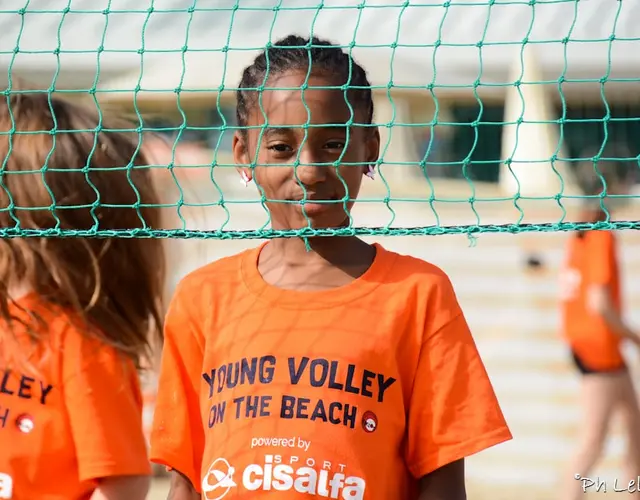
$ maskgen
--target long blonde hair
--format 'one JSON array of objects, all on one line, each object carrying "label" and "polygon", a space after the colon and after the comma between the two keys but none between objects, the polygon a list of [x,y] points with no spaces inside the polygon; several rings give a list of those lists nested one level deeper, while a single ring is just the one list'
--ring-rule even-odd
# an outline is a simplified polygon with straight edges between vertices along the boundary
[{"label": "long blonde hair", "polygon": [[[52,229],[89,230],[98,223],[100,229],[133,229],[142,227],[142,217],[150,227],[160,227],[159,209],[148,206],[160,203],[148,168],[133,168],[148,165],[140,146],[140,140],[132,125],[113,118],[101,118],[96,110],[42,93],[19,93],[0,100],[0,228],[19,227],[25,229]],[[24,284],[46,303],[71,310],[86,324],[86,332],[115,347],[135,361],[137,367],[150,354],[153,337],[162,338],[162,298],[165,274],[164,252],[160,241],[153,239],[41,238],[22,237],[0,240],[0,320],[10,328],[0,328],[0,339],[11,340],[13,322],[21,320],[11,313],[9,287],[13,284]],[[41,328],[27,328],[36,342]]]}]

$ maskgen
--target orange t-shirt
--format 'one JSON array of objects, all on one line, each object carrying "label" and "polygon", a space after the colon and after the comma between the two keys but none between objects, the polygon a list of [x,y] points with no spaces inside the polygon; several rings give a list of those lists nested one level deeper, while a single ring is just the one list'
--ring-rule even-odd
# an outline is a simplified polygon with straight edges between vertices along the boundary
[{"label": "orange t-shirt", "polygon": [[581,361],[589,368],[599,370],[609,370],[621,367],[624,363],[620,348],[620,337],[608,327],[601,317],[590,312],[587,306],[587,290],[594,285],[603,285],[608,287],[615,307],[621,312],[621,298],[620,281],[614,232],[609,231],[593,230],[572,236],[569,240],[566,260],[560,275],[560,293],[562,313],[562,326],[564,337]]},{"label": "orange t-shirt", "polygon": [[[34,293],[18,301],[19,305],[38,314],[46,326],[41,333],[43,340],[36,345],[27,337],[25,329],[15,321],[13,327],[17,335],[19,355],[27,355],[30,367],[25,363],[1,361],[15,358],[7,343],[0,343],[0,413],[0,497],[15,500],[72,500],[89,499],[97,486],[96,479],[119,475],[145,475],[151,473],[145,441],[142,431],[142,401],[137,374],[132,362],[118,354],[116,350],[88,337],[72,325],[72,315],[54,306],[47,306]],[[12,308],[11,313],[27,321],[29,316],[18,308]]]},{"label": "orange t-shirt", "polygon": [[156,410],[151,440],[151,460],[183,472],[207,500],[226,498],[299,498],[295,493],[340,499],[405,499],[414,493],[418,478],[450,463],[512,438],[448,277],[439,268],[417,259],[387,251],[376,244],[377,255],[368,271],[346,286],[325,291],[309,292],[281,289],[265,283],[257,268],[259,248],[212,263],[190,274],[179,285],[168,312]]}]

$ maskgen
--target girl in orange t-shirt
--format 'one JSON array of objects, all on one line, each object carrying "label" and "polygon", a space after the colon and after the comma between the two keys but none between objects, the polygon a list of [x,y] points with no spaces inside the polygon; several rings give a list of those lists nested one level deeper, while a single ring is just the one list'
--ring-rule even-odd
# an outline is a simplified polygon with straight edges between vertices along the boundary
[{"label": "girl in orange t-shirt", "polygon": [[[640,410],[631,378],[621,350],[621,345],[625,338],[640,346],[640,337],[625,324],[622,318],[620,274],[615,233],[609,231],[593,230],[579,232],[569,238],[567,257],[561,273],[561,299],[564,336],[571,349],[572,360],[581,375],[581,399],[584,420],[581,430],[579,448],[567,474],[563,499],[579,499],[584,495],[581,482],[575,479],[575,473],[587,478],[602,452],[611,418],[617,411],[621,417],[627,434],[627,451],[624,468],[629,480],[640,476]],[[625,194],[633,183],[632,173],[637,166],[630,162],[601,160],[597,164],[585,162],[578,165],[577,177],[586,195],[597,196],[602,192],[604,178],[609,196]],[[582,221],[593,222],[606,220],[610,205],[605,212],[598,197],[583,212]],[[601,158],[614,158],[627,155],[611,146],[601,154]]]},{"label": "girl in orange t-shirt", "polygon": [[[310,237],[308,251],[302,238],[280,238],[194,271],[179,284],[165,320],[165,337],[151,444],[151,460],[173,469],[171,499],[284,499],[321,497],[360,500],[465,499],[464,458],[512,438],[450,281],[443,271],[428,263],[346,235],[337,237]],[[345,51],[324,41],[290,36],[275,43],[245,69],[237,96],[237,118],[242,128],[233,138],[233,154],[243,183],[256,182],[268,209],[273,230],[294,230],[308,227],[329,232],[346,227],[364,175],[372,178],[379,157],[380,135],[373,124],[373,101],[366,73]],[[255,89],[264,84],[267,90],[260,96]]]},{"label": "girl in orange t-shirt", "polygon": [[[137,370],[149,350],[150,334],[161,333],[160,301],[163,285],[163,252],[158,240],[126,239],[26,238],[0,239],[0,498],[15,500],[70,500],[145,499],[149,486],[150,465],[142,429],[142,401]],[[98,117],[96,112],[45,94],[23,93],[0,100],[0,157],[3,162],[0,220],[1,228],[81,230],[136,228],[157,223],[157,214],[144,205],[158,202],[147,169],[127,169],[127,164],[146,165],[145,157],[138,153],[138,136],[112,130],[133,126]]]}]

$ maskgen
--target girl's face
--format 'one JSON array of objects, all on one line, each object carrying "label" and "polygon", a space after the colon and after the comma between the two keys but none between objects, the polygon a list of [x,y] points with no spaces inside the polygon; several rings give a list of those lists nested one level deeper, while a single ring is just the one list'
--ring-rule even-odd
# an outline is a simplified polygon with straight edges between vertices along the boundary
[{"label": "girl's face", "polygon": [[[364,111],[353,104],[353,126],[346,127],[352,113],[345,101],[344,92],[338,89],[315,89],[310,87],[337,86],[330,78],[311,75],[307,81],[308,89],[301,93],[300,88],[305,82],[307,72],[294,72],[278,75],[269,81],[266,90],[262,95],[261,106],[256,102],[248,117],[248,126],[259,127],[246,130],[244,135],[236,132],[233,147],[235,164],[246,165],[256,162],[256,168],[238,167],[249,178],[253,177],[264,193],[274,229],[298,229],[310,225],[315,228],[342,227],[349,219],[349,212],[358,194],[363,176],[378,159],[380,140],[377,128],[357,126],[365,121]],[[299,90],[269,90],[268,88],[296,88]],[[340,159],[339,166],[332,165]]]}]

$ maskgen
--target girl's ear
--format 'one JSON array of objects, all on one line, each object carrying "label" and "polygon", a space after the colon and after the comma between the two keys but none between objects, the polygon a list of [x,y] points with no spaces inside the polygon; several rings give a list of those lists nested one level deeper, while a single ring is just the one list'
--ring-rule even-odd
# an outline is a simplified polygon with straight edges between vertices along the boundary
[{"label": "girl's ear", "polygon": [[238,130],[234,134],[232,142],[232,148],[234,163],[237,165],[248,165],[250,164],[248,148],[246,142],[246,140]]},{"label": "girl's ear", "polygon": [[374,166],[377,164],[379,158],[380,148],[380,135],[377,126],[367,134],[366,149],[365,153],[366,155],[366,164],[363,168],[363,173],[368,176]]},{"label": "girl's ear", "polygon": [[367,142],[367,162],[373,164],[377,163],[379,158],[380,148],[380,136],[379,131],[376,126],[371,133]]},{"label": "girl's ear", "polygon": [[240,133],[239,131],[236,131],[233,138],[232,147],[234,162],[236,165],[236,169],[240,175],[242,184],[243,183],[246,187],[252,179],[251,170],[248,166],[250,164],[248,150],[245,139]]}]

